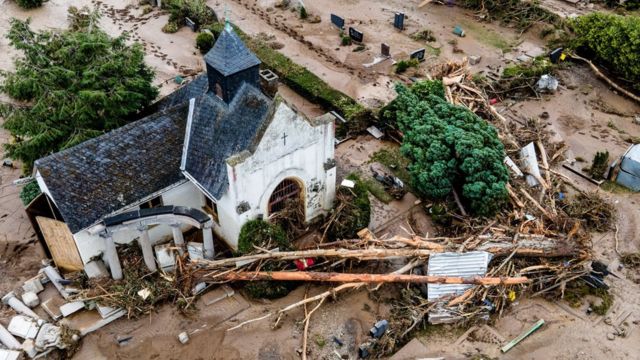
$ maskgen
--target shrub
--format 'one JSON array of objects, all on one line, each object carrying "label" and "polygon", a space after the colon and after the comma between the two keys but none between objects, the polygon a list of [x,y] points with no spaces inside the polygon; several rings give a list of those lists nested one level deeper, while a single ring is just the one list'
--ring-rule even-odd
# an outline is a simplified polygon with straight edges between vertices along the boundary
[{"label": "shrub", "polygon": [[440,81],[423,81],[414,84],[411,89],[401,85],[396,86],[398,96],[386,111],[394,114],[398,127],[404,134],[401,151],[410,160],[409,171],[413,179],[412,184],[422,195],[432,198],[439,199],[446,197],[455,189],[461,193],[462,197],[474,213],[481,216],[489,216],[495,213],[506,203],[507,197],[506,184],[508,180],[508,173],[503,163],[504,148],[498,137],[496,129],[467,109],[459,106],[452,105],[444,100],[444,89]]},{"label": "shrub", "polygon": [[609,158],[609,154],[606,150],[603,152],[597,152],[594,156],[591,167],[590,166],[589,172],[590,176],[595,179],[599,180],[603,179],[609,165],[608,162]]},{"label": "shrub", "polygon": [[209,51],[214,45],[215,40],[213,35],[209,32],[202,32],[200,33],[199,33],[196,39],[196,46],[200,51],[203,54]]},{"label": "shrub", "polygon": [[341,40],[341,46],[349,46],[352,44],[352,40],[350,36],[342,33],[340,34]]},{"label": "shrub", "polygon": [[238,246],[238,253],[245,254],[253,251],[254,249],[253,245],[265,248],[278,247],[282,250],[290,249],[290,243],[281,227],[277,225],[269,223],[263,220],[256,219],[246,222],[242,227],[239,235]]},{"label": "shrub", "polygon": [[301,19],[306,19],[308,18],[308,14],[305,7],[303,6],[301,6],[299,11],[299,15]]},{"label": "shrub", "polygon": [[25,9],[31,9],[36,8],[42,6],[43,2],[43,0],[16,0],[16,3],[21,7]]},{"label": "shrub", "polygon": [[640,35],[640,17],[634,16],[622,16],[595,12],[571,20],[570,25],[575,37],[571,42],[571,47],[586,50],[588,56],[610,68],[613,72],[631,82],[635,89],[640,89],[640,43],[638,39]]},{"label": "shrub", "polygon": [[411,59],[407,60],[400,60],[397,64],[396,62],[396,67],[395,72],[399,74],[404,72],[410,67],[412,67],[417,68],[419,65],[419,61],[416,59]]},{"label": "shrub", "polygon": [[175,22],[169,22],[163,26],[161,30],[165,33],[175,33],[179,30],[180,26]]},{"label": "shrub", "polygon": [[36,181],[32,181],[24,186],[21,191],[20,194],[20,198],[25,206],[27,205],[37,197],[41,192],[39,187]]},{"label": "shrub", "polygon": [[187,17],[194,21],[199,28],[215,22],[217,19],[213,10],[206,5],[206,1],[202,0],[167,0],[162,2],[162,7],[168,10],[170,14],[168,24],[173,23],[170,29],[172,30],[175,25],[176,31],[164,31],[169,33],[176,32],[185,22],[185,18]]}]

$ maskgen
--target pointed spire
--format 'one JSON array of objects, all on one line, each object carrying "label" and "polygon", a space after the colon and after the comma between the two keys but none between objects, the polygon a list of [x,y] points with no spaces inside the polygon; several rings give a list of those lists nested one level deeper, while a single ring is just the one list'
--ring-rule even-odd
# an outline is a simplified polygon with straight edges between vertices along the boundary
[{"label": "pointed spire", "polygon": [[232,29],[229,17],[229,11],[227,3],[225,2],[224,16],[225,18],[225,25],[224,30],[228,32],[232,31]]}]

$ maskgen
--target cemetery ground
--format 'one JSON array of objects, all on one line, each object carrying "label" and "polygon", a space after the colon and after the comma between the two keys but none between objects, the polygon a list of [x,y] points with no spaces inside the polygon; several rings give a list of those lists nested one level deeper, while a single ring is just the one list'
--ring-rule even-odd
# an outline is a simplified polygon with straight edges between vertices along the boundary
[{"label": "cemetery ground", "polygon": [[[546,53],[536,27],[520,35],[517,31],[492,24],[477,22],[472,13],[459,8],[431,4],[418,9],[419,1],[344,0],[340,1],[321,0],[304,2],[311,16],[320,16],[319,24],[300,20],[295,12],[275,8],[275,0],[212,0],[207,3],[220,15],[226,4],[233,22],[250,35],[266,34],[281,52],[331,85],[368,106],[379,106],[394,98],[393,83],[408,80],[410,75],[394,75],[391,59],[365,68],[378,57],[382,41],[390,45],[393,60],[404,59],[417,48],[427,48],[427,58],[421,69],[440,61],[480,55],[481,63],[471,66],[474,73],[498,72],[524,54],[535,56]],[[411,345],[421,357],[442,356],[451,360],[483,355],[508,359],[629,359],[640,353],[640,294],[638,270],[624,268],[616,272],[621,278],[608,278],[615,301],[607,316],[587,315],[587,302],[575,309],[562,302],[551,302],[538,298],[516,300],[507,313],[493,323],[466,331],[455,327],[431,327],[417,335],[418,342]],[[234,295],[207,306],[207,300],[222,290],[215,290],[198,300],[199,317],[184,317],[169,305],[150,316],[134,321],[122,319],[84,338],[76,359],[166,359],[175,358],[210,359],[298,359],[302,340],[303,308],[288,313],[275,331],[270,320],[260,321],[236,330],[226,331],[233,326],[309,296],[324,291],[329,287],[302,285],[283,299],[268,301],[246,300],[237,288]],[[604,83],[594,77],[587,67],[576,65],[561,71],[559,92],[537,98],[496,104],[510,121],[526,118],[539,118],[544,111],[548,128],[569,146],[568,157],[588,161],[575,166],[587,166],[596,151],[607,149],[615,159],[628,147],[627,139],[640,137],[640,126],[632,121],[640,111],[640,106],[611,91]],[[176,87],[174,77],[180,74],[187,78],[203,69],[202,57],[194,47],[195,34],[185,27],[173,35],[160,32],[168,17],[154,10],[141,21],[131,21],[128,15],[143,16],[135,1],[48,0],[42,8],[26,12],[10,1],[4,1],[0,15],[0,32],[6,31],[9,17],[31,18],[34,29],[65,27],[67,6],[98,6],[103,13],[101,26],[114,35],[126,30],[145,45],[147,63],[156,69],[156,81],[164,95]],[[335,352],[353,357],[374,322],[388,315],[388,305],[379,299],[388,291],[385,287],[371,294],[365,290],[342,294],[316,311],[309,327],[310,359],[336,358]],[[14,168],[0,167],[0,289],[3,294],[37,272],[42,254],[12,181],[21,176],[19,164]],[[599,190],[618,210],[617,231],[593,235],[594,256],[618,270],[619,253],[640,252],[640,194]],[[409,193],[403,199],[386,204],[371,196],[373,207],[372,231],[378,234],[432,233],[436,231],[418,198]],[[396,152],[399,145],[364,135],[344,141],[335,152],[341,176],[356,171],[371,179],[370,164],[372,155],[383,149]],[[338,32],[329,22],[330,13],[337,13],[365,34],[364,49],[355,52],[357,45],[340,46]],[[538,319],[545,318],[546,326],[506,354],[500,354],[499,345],[518,335]],[[323,110],[281,85],[281,94],[310,116],[319,115]],[[0,69],[10,69],[14,53],[3,36],[0,40]],[[392,27],[394,10],[407,13],[406,28],[402,33]],[[428,43],[411,39],[409,35],[425,28],[432,30],[436,40]],[[596,190],[596,186],[563,169],[557,169],[586,190]],[[626,327],[627,336],[608,340],[615,327]],[[184,346],[177,341],[177,333],[188,331],[192,340]],[[461,25],[468,35],[459,38],[451,32],[455,25]],[[563,2],[547,1],[551,5],[567,10]],[[10,313],[3,310],[0,320],[5,325]],[[118,337],[133,336],[126,344],[119,344]],[[0,142],[11,140],[2,129]],[[122,12],[110,12],[111,7]]]}]

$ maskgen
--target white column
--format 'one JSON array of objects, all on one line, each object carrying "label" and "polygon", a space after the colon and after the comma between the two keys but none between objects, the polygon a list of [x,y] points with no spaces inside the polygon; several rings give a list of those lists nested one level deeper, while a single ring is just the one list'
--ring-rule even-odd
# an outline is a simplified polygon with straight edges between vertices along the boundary
[{"label": "white column", "polygon": [[2,298],[2,303],[3,303],[9,306],[17,312],[24,315],[28,316],[36,320],[40,320],[40,317],[28,307],[17,298],[14,292],[10,292]]},{"label": "white column", "polygon": [[112,235],[108,233],[104,236],[105,246],[105,254],[106,260],[110,268],[111,273],[113,280],[122,280],[123,276],[121,265],[117,252],[116,247]]},{"label": "white column", "polygon": [[183,255],[184,251],[184,237],[182,231],[180,227],[180,224],[176,223],[177,224],[172,224],[170,225],[172,229],[173,237],[175,246],[178,247],[178,251],[180,255]]},{"label": "white column", "polygon": [[156,271],[157,267],[150,240],[148,230],[149,229],[145,226],[138,227],[139,235],[138,241],[140,246],[142,250],[144,260],[147,267],[150,271]]},{"label": "white column", "polygon": [[214,259],[214,246],[212,228],[212,222],[210,221],[203,226],[203,235],[204,259]]},{"label": "white column", "polygon": [[1,323],[0,326],[0,343],[1,343],[7,348],[11,350],[22,350],[21,343],[4,327]]}]

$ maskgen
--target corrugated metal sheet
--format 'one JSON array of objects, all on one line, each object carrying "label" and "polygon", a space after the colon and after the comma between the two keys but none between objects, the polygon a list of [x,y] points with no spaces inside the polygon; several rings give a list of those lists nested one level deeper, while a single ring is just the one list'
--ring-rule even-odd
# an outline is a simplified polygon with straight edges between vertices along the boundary
[{"label": "corrugated metal sheet", "polygon": [[[486,274],[488,264],[492,257],[492,254],[482,251],[476,251],[465,253],[440,253],[431,255],[429,259],[428,268],[428,275],[437,276],[445,276],[468,277],[482,276]],[[428,284],[428,301],[434,301],[441,297],[456,294],[462,294],[473,285],[462,284],[458,285],[454,284]]]}]

